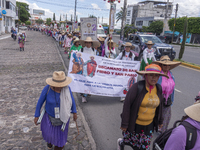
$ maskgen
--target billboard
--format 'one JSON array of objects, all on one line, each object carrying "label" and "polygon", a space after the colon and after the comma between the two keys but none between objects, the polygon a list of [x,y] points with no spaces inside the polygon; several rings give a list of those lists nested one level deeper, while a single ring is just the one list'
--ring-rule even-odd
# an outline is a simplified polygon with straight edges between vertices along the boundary
[{"label": "billboard", "polygon": [[34,9],[33,10],[33,14],[40,15],[45,15],[45,11],[44,10]]}]

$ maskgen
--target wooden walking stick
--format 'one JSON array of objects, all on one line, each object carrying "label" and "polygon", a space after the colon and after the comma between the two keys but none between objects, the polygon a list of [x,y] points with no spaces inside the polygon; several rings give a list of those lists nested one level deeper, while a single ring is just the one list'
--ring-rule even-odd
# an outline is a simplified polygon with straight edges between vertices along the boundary
[{"label": "wooden walking stick", "polygon": [[72,140],[75,140],[78,136],[80,133],[79,134],[79,130],[78,126],[77,121],[75,121],[78,133],[74,139]]},{"label": "wooden walking stick", "polygon": [[111,49],[111,38],[110,36],[109,42],[108,46],[109,44],[109,57],[110,59]]}]

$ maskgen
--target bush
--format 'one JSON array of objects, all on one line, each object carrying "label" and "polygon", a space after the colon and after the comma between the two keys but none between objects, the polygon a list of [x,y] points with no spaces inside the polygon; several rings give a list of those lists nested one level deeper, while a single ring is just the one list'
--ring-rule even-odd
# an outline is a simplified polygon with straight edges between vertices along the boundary
[{"label": "bush", "polygon": [[25,24],[27,25],[31,25],[31,22],[30,21],[26,21]]}]

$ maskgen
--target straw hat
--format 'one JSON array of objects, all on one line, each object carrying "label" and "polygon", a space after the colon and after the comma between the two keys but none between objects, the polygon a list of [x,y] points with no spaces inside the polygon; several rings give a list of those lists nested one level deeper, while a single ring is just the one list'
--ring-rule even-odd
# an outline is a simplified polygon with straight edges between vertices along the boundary
[{"label": "straw hat", "polygon": [[144,43],[147,45],[153,45],[155,44],[151,41],[146,42],[148,43]]},{"label": "straw hat", "polygon": [[145,71],[136,71],[136,73],[140,75],[151,74],[159,74],[160,76],[164,76],[168,78],[170,78],[168,76],[162,73],[161,72],[161,67],[159,65],[153,64],[151,64],[145,67]]},{"label": "straw hat", "polygon": [[166,65],[170,65],[170,70],[176,67],[182,63],[180,62],[176,62],[170,61],[170,59],[168,55],[165,55],[161,57],[160,60],[161,61],[156,61],[151,63],[154,64],[158,64],[158,65],[162,64]]},{"label": "straw hat", "polygon": [[47,84],[54,87],[64,87],[70,84],[72,80],[72,78],[70,77],[65,76],[65,73],[62,71],[56,71],[53,73],[53,77],[51,78],[47,78],[46,81]]},{"label": "straw hat", "polygon": [[184,109],[184,112],[191,118],[196,121],[200,122],[200,112],[199,114],[200,110],[200,103],[196,103],[198,104],[194,104]]},{"label": "straw hat", "polygon": [[133,44],[129,42],[127,42],[124,44],[122,45],[126,47],[131,47],[131,49],[135,49],[135,46],[131,45]]},{"label": "straw hat", "polygon": [[106,40],[104,38],[100,37],[97,39],[101,42],[104,42]]},{"label": "straw hat", "polygon": [[78,40],[80,39],[76,37],[76,38],[73,43],[80,41]]},{"label": "straw hat", "polygon": [[117,47],[117,44],[112,40],[108,40],[107,42],[109,46],[109,43],[113,43],[113,47]]},{"label": "straw hat", "polygon": [[73,39],[76,39],[78,37],[74,36],[73,35]]},{"label": "straw hat", "polygon": [[101,44],[97,41],[92,40],[92,38],[91,37],[87,37],[86,40],[79,40],[79,41],[83,48],[84,46],[85,48],[85,42],[92,42],[93,43],[93,47],[99,47],[100,45]]},{"label": "straw hat", "polygon": [[69,37],[72,37],[72,35],[70,34],[66,35]]}]

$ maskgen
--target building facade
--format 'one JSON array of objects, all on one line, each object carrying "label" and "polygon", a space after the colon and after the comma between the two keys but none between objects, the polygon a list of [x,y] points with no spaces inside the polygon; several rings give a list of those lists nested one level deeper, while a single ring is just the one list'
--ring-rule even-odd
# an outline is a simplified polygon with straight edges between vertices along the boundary
[{"label": "building facade", "polygon": [[0,0],[1,13],[1,17],[2,17],[0,20],[0,35],[2,34],[9,33],[11,31],[11,27],[15,27],[15,20],[18,20],[17,11],[18,11],[16,5],[16,0]]},{"label": "building facade", "polygon": [[[133,5],[129,5],[127,8],[126,24],[134,24],[136,28],[137,27],[140,28],[143,26],[148,26],[154,21],[160,20],[162,21],[164,20],[167,6],[167,2],[159,1],[143,1]],[[170,20],[173,9],[173,5],[170,1],[168,4],[168,12],[167,16]]]}]

